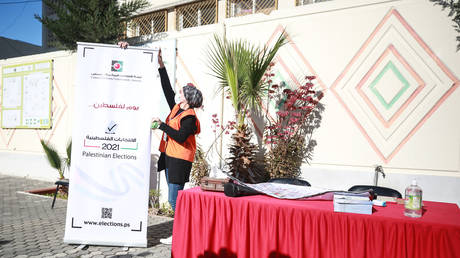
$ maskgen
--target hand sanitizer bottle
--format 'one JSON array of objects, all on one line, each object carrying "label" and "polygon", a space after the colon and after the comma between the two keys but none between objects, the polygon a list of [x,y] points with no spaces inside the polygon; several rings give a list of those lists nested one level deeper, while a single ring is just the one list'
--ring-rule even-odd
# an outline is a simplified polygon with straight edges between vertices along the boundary
[{"label": "hand sanitizer bottle", "polygon": [[417,184],[416,180],[414,179],[411,184],[405,190],[405,207],[404,214],[409,217],[411,217],[418,218],[422,216],[422,190]]}]

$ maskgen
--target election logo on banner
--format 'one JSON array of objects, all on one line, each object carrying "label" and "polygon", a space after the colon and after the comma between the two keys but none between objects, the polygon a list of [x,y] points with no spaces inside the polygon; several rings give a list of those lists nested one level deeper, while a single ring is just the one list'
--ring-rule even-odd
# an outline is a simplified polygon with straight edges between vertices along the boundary
[{"label": "election logo on banner", "polygon": [[111,121],[108,125],[105,132],[107,134],[115,134],[116,132],[116,130],[118,125],[113,121]]},{"label": "election logo on banner", "polygon": [[123,70],[123,62],[121,61],[116,60],[112,60],[112,62],[111,71],[120,72],[124,71]]}]

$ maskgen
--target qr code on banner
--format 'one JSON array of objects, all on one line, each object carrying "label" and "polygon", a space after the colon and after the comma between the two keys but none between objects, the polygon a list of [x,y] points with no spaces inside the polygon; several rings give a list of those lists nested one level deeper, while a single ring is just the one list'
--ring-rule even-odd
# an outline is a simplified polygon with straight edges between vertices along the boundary
[{"label": "qr code on banner", "polygon": [[112,208],[102,208],[102,214],[101,218],[107,218],[111,219],[112,217]]}]

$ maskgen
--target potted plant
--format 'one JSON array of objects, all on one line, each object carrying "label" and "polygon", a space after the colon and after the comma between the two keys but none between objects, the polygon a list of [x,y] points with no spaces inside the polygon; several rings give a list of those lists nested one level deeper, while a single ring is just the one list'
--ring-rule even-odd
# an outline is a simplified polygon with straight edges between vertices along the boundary
[{"label": "potted plant", "polygon": [[212,75],[218,79],[219,83],[219,89],[225,92],[230,100],[235,111],[236,121],[236,131],[232,136],[233,143],[230,147],[230,156],[227,160],[227,164],[229,168],[228,172],[237,178],[245,182],[252,183],[262,182],[267,180],[268,176],[263,167],[263,163],[256,159],[256,155],[258,148],[256,145],[250,142],[252,133],[245,119],[250,112],[258,112],[260,109],[260,104],[268,89],[268,83],[263,79],[265,73],[269,67],[277,52],[287,41],[286,33],[284,31],[278,38],[272,48],[255,46],[247,41],[239,40],[230,41],[225,38],[221,38],[216,36],[208,51],[209,67]]},{"label": "potted plant", "polygon": [[205,177],[209,176],[209,165],[206,159],[206,155],[203,151],[201,147],[198,144],[194,161],[192,165],[191,174],[191,183],[197,186],[200,184],[202,178]]},{"label": "potted plant", "polygon": [[[321,91],[314,90],[314,76],[305,76],[306,83],[303,85],[293,90],[289,89],[287,85],[283,84],[274,84],[270,86],[268,100],[275,104],[276,110],[276,117],[273,119],[267,111],[267,124],[265,128],[265,142],[268,147],[268,152],[265,156],[265,164],[271,178],[296,178],[300,176],[301,172],[301,166],[304,161],[308,163],[312,159],[313,151],[317,141],[312,138],[313,131],[320,127],[322,117],[321,114],[324,110],[324,106],[320,102],[323,96]],[[272,73],[268,73],[269,80],[273,75]]]},{"label": "potted plant", "polygon": [[69,141],[66,148],[66,157],[61,157],[56,149],[51,144],[47,143],[43,140],[40,140],[41,144],[46,155],[48,161],[51,167],[52,167],[58,171],[59,177],[55,184],[59,187],[59,193],[57,187],[56,189],[55,196],[53,201],[52,208],[54,205],[54,201],[57,195],[61,196],[66,197],[68,193],[68,186],[69,184],[68,179],[66,179],[64,175],[66,170],[67,172],[70,168],[71,162],[71,148],[73,142]]},{"label": "potted plant", "polygon": [[50,166],[57,170],[59,175],[59,180],[65,179],[64,174],[64,172],[68,170],[70,168],[71,160],[71,149],[72,143],[70,140],[66,148],[66,153],[67,157],[61,157],[55,147],[50,144],[45,142],[44,140],[40,140],[42,146],[45,153]]}]

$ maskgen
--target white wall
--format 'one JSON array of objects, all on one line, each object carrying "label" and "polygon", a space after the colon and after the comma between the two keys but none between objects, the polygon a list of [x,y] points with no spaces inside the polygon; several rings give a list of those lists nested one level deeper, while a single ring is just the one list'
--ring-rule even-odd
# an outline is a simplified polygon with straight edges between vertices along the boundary
[{"label": "white wall", "polygon": [[[305,75],[317,75],[316,83],[324,89],[325,97],[322,101],[326,107],[321,127],[314,135],[318,142],[312,164],[303,166],[303,177],[314,185],[337,189],[347,189],[354,184],[373,184],[374,164],[383,165],[387,177],[379,179],[379,185],[395,188],[404,194],[405,187],[416,177],[424,192],[425,199],[459,203],[460,119],[456,113],[460,108],[458,84],[460,55],[456,50],[455,32],[447,12],[427,1],[356,1],[333,1],[299,7],[294,10],[281,10],[267,17],[260,15],[228,20],[226,30],[229,37],[243,37],[264,43],[275,33],[277,26],[285,27],[291,39],[291,44],[280,49],[279,56],[287,66],[280,70],[289,70],[298,79]],[[403,60],[398,69],[413,69],[422,79],[425,88],[410,101],[410,95],[396,103],[402,106],[407,105],[407,110],[400,112],[399,117],[387,129],[368,116],[376,115],[368,110],[370,106],[356,104],[350,108],[359,96],[347,97],[369,70],[371,72],[379,57],[383,54],[391,43]],[[378,135],[388,133],[383,141]],[[398,57],[393,57],[390,61],[398,62]],[[352,73],[362,73],[353,78]],[[376,73],[383,67],[376,67]],[[415,89],[418,84],[411,84]],[[340,87],[348,87],[345,91]],[[406,72],[405,77],[411,76]],[[341,98],[345,103],[340,103]]]},{"label": "white wall", "polygon": [[[285,26],[292,42],[280,49],[279,58],[285,63],[284,67],[277,63],[279,73],[288,83],[306,75],[317,75],[316,84],[324,90],[325,96],[322,101],[326,107],[321,127],[313,136],[318,142],[311,165],[305,164],[302,168],[304,178],[314,185],[336,189],[347,189],[354,184],[373,184],[373,165],[383,165],[386,178],[379,178],[379,185],[395,188],[402,193],[413,178],[417,178],[424,191],[424,199],[460,203],[460,117],[456,114],[460,108],[460,92],[457,88],[460,76],[460,55],[456,50],[456,33],[447,10],[443,11],[428,0],[403,0],[397,1],[369,0],[338,0],[279,10],[269,15],[254,15],[237,18],[225,19],[222,23],[166,33],[166,38],[176,38],[178,51],[177,60],[177,86],[193,81],[205,94],[204,109],[198,113],[203,128],[198,140],[206,149],[214,140],[211,119],[212,113],[223,114],[224,120],[231,119],[233,110],[227,101],[222,102],[222,95],[215,95],[216,82],[206,65],[206,51],[214,33],[232,38],[241,38],[265,44]],[[68,105],[58,127],[52,132],[45,130],[0,130],[0,173],[52,180],[56,177],[46,166],[39,148],[37,135],[49,137],[60,146],[64,146],[71,130],[71,95],[73,79],[74,57],[60,54],[55,59],[64,61],[55,63],[55,75]],[[388,109],[371,98],[367,103],[353,92],[368,72],[370,76],[361,89],[365,90],[383,69],[381,65],[389,61],[393,62],[402,76],[410,82],[406,92],[413,92],[407,96],[401,95]],[[386,83],[377,82],[380,92],[392,96],[391,86],[399,82],[389,75]],[[1,61],[1,65],[46,57],[39,55]],[[378,119],[378,112],[391,114],[385,119]],[[164,179],[160,178],[164,196],[166,196]],[[212,163],[218,163],[217,154],[212,156]],[[223,152],[226,153],[227,137],[224,141]],[[386,55],[385,59],[379,63],[379,58]],[[397,111],[399,107],[407,107],[402,111]]]}]

